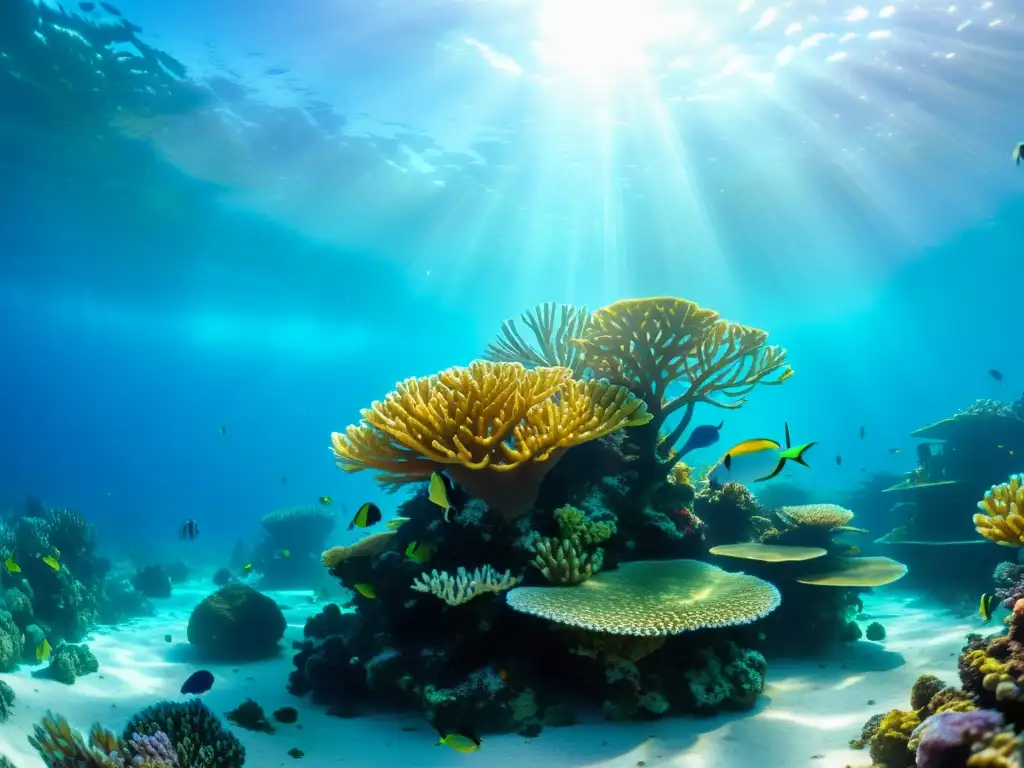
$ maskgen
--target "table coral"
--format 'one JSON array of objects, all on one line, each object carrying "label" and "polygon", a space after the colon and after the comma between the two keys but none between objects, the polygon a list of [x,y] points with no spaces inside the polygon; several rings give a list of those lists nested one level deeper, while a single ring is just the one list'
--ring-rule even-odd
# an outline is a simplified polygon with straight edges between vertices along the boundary
[{"label": "table coral", "polygon": [[346,471],[379,470],[378,480],[389,484],[424,481],[436,470],[442,470],[467,491],[512,520],[524,514],[536,500],[541,481],[568,448],[626,427],[646,424],[650,419],[645,403],[624,387],[600,380],[576,381],[569,368],[525,368],[517,363],[472,362],[469,367],[454,367],[430,377],[406,379],[381,401],[362,411],[363,421],[331,436],[338,465]]},{"label": "table coral", "polygon": [[984,537],[1000,545],[1016,547],[1024,546],[1024,475],[1017,474],[1010,477],[1009,482],[993,486],[978,503],[979,512],[972,517],[977,531]]}]

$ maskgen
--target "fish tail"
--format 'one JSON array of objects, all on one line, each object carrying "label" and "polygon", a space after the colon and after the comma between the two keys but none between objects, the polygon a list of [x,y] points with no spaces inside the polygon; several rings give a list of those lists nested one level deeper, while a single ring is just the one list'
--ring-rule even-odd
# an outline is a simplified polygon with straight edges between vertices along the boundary
[{"label": "fish tail", "polygon": [[722,420],[716,428],[717,430],[721,430],[723,428],[724,424],[724,420]]},{"label": "fish tail", "polygon": [[785,429],[785,445],[788,450],[791,446],[791,441],[790,430],[787,421],[784,425]]},{"label": "fish tail", "polygon": [[783,459],[793,461],[808,468],[809,466],[804,459],[804,453],[818,443],[811,442],[806,444],[788,448],[780,454]]}]

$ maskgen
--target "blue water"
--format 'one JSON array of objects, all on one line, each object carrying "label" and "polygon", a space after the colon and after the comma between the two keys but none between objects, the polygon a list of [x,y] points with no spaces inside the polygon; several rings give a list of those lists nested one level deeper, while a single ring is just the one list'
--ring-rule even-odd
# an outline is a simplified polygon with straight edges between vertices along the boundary
[{"label": "blue water", "polygon": [[[143,30],[137,38],[185,65],[161,109],[99,104],[63,91],[39,61],[38,86],[14,85],[0,58],[0,123],[0,508],[16,508],[28,495],[81,510],[97,527],[106,553],[142,546],[174,556],[186,550],[175,537],[182,519],[198,519],[204,533],[187,551],[200,558],[255,530],[260,514],[327,495],[347,511],[368,499],[394,510],[368,473],[342,474],[328,451],[330,437],[406,376],[425,375],[478,358],[506,320],[547,301],[599,307],[623,297],[678,295],[765,330],[787,350],[796,375],[779,387],[757,387],[742,411],[699,410],[693,424],[725,422],[721,443],[693,456],[711,464],[727,446],[756,435],[780,439],[787,421],[796,442],[819,441],[787,478],[824,496],[853,487],[875,471],[907,472],[916,463],[908,432],[983,397],[1015,401],[1024,389],[1024,359],[1018,354],[1020,222],[1024,219],[1024,169],[1013,166],[1011,151],[1024,134],[1018,76],[1024,64],[1024,20],[1018,3],[789,3],[646,0],[637,4],[564,1],[225,2],[121,0],[116,7]],[[121,21],[97,9],[88,16],[101,26]]]}]

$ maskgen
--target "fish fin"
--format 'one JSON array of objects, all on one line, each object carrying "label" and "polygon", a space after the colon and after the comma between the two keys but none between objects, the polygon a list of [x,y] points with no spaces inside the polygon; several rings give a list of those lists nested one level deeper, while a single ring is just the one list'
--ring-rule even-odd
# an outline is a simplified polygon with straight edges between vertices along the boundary
[{"label": "fish fin", "polygon": [[716,428],[716,430],[720,430],[723,428],[724,424],[724,420],[720,422],[720,423]]},{"label": "fish fin", "polygon": [[731,453],[727,453],[722,461],[724,465],[727,470],[731,470],[732,458]]},{"label": "fish fin", "polygon": [[442,743],[447,737],[447,734],[439,727],[435,725],[431,725],[439,736],[440,740],[438,744]]},{"label": "fish fin", "polygon": [[780,454],[784,459],[793,461],[805,467],[810,467],[803,458],[803,454],[812,447],[818,443],[811,442],[803,445],[789,448]]},{"label": "fish fin", "polygon": [[781,472],[785,465],[787,460],[785,457],[781,457],[779,462],[774,471],[768,475],[764,477],[756,479],[754,482],[763,482],[771,479],[777,476]]},{"label": "fish fin", "polygon": [[785,441],[786,447],[788,450],[791,446],[791,440],[789,427],[787,421],[785,424]]},{"label": "fish fin", "polygon": [[350,531],[354,529],[355,525],[354,521],[349,523],[347,530],[349,530]]}]

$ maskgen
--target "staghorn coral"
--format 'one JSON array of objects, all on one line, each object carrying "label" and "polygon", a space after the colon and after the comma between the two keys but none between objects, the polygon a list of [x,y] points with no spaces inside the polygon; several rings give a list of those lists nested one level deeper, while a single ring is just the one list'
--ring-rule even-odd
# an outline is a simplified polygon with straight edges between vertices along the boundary
[{"label": "staghorn coral", "polygon": [[359,557],[371,557],[384,551],[397,533],[393,529],[365,535],[352,544],[335,546],[323,552],[321,556],[321,562],[323,566],[331,570],[335,569],[348,559]]},{"label": "staghorn coral", "polygon": [[780,605],[779,591],[769,583],[745,574],[730,573],[703,562],[692,560],[636,561],[621,564],[616,570],[603,572],[574,587],[518,587],[506,593],[506,602],[515,610],[564,625],[611,634],[634,635],[671,635],[694,630],[750,623],[765,616]]},{"label": "staghorn coral", "polygon": [[1016,547],[1024,546],[1024,479],[1024,475],[1017,474],[1010,477],[1008,482],[994,486],[986,493],[984,499],[977,504],[979,512],[972,517],[978,534],[1000,545]]},{"label": "staghorn coral", "polygon": [[144,709],[130,719],[125,729],[125,739],[131,739],[137,734],[144,736],[152,736],[161,731],[165,733],[178,756],[182,768],[240,768],[245,762],[245,749],[235,736],[223,728],[215,714],[196,698],[186,703],[165,701]]},{"label": "staghorn coral", "polygon": [[566,304],[544,303],[521,315],[521,320],[533,334],[536,346],[525,341],[517,328],[515,319],[506,320],[503,324],[501,337],[487,346],[486,359],[495,362],[519,363],[527,367],[564,367],[571,370],[574,378],[583,378],[586,368],[581,351],[569,343],[570,339],[582,336],[588,327],[591,316],[586,306],[578,307]]},{"label": "staghorn coral", "polygon": [[536,499],[541,481],[568,448],[609,434],[621,428],[650,422],[645,403],[627,389],[601,380],[575,381],[569,368],[525,368],[517,363],[472,362],[469,367],[454,367],[431,377],[405,379],[383,400],[362,411],[363,421],[331,436],[339,467],[347,471],[380,470],[378,480],[397,484],[426,480],[434,470],[443,470],[469,492],[512,520],[525,514]]},{"label": "staghorn coral", "polygon": [[461,605],[483,594],[505,591],[513,587],[519,582],[518,578],[512,576],[510,570],[500,574],[488,565],[470,572],[460,566],[454,576],[447,572],[434,570],[428,574],[422,574],[413,581],[411,588],[416,591],[433,595],[451,606]]},{"label": "staghorn coral", "polygon": [[[666,471],[674,460],[669,454],[688,427],[696,405],[700,403],[731,409],[743,406],[748,393],[758,384],[779,384],[791,375],[792,370],[786,363],[786,353],[782,348],[766,344],[767,332],[719,319],[718,313],[683,299],[668,297],[620,300],[597,311],[582,335],[570,342],[583,350],[585,364],[597,374],[629,388],[645,400],[653,416],[650,430],[656,440],[647,447],[655,450]],[[680,422],[663,440],[658,436],[665,419],[684,408]],[[668,389],[679,382],[686,384],[685,391],[672,397],[668,397]]]}]

